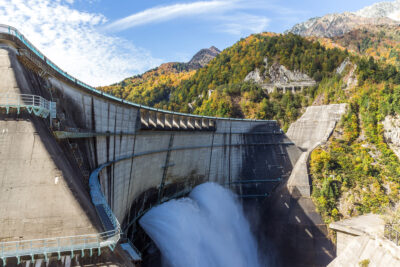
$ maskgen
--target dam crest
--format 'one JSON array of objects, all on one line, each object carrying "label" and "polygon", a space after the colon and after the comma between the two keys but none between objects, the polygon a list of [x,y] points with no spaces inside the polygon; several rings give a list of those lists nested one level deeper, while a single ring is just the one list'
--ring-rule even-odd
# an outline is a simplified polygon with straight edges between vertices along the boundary
[{"label": "dam crest", "polygon": [[0,25],[0,67],[1,71],[0,104],[0,171],[1,177],[0,200],[0,257],[4,265],[40,261],[64,261],[71,260],[83,262],[104,261],[104,256],[127,265],[124,253],[138,259],[141,253],[134,250],[135,245],[141,252],[149,240],[137,223],[138,219],[153,206],[171,199],[185,196],[196,186],[205,182],[213,182],[223,185],[238,194],[239,198],[264,200],[288,177],[301,152],[296,146],[282,131],[276,121],[253,120],[211,117],[180,113],[157,109],[129,102],[104,93],[71,76],[46,57],[16,29],[6,25]]}]

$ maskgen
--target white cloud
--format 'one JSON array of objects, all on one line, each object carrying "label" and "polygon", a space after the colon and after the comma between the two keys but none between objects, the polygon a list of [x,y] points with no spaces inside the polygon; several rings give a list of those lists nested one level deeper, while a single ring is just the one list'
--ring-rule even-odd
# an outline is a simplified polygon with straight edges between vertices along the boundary
[{"label": "white cloud", "polygon": [[[272,7],[266,3],[262,4],[259,0],[214,0],[212,1],[198,1],[190,3],[179,4],[175,4],[164,6],[153,7],[145,10],[117,20],[103,27],[107,31],[111,31],[116,32],[143,25],[162,22],[179,18],[186,17],[201,19],[209,21],[212,20],[216,22],[214,29],[227,33],[237,35],[259,32],[263,31],[267,26],[269,21],[268,17],[249,14],[243,11],[249,10],[264,9]],[[273,6],[274,10],[277,7]]]},{"label": "white cloud", "polygon": [[142,72],[159,64],[160,60],[153,58],[148,51],[136,47],[131,43],[121,38],[113,37],[103,33],[98,30],[107,20],[103,15],[84,12],[73,9],[69,4],[74,0],[0,0],[0,23],[14,26],[29,40],[51,60],[67,72],[81,80],[94,86],[110,84],[121,80],[133,74]]},{"label": "white cloud", "polygon": [[236,1],[201,1],[190,3],[167,5],[169,6],[161,6],[150,8],[140,12],[136,13],[124,18],[118,20],[110,24],[105,27],[106,30],[117,31],[121,31],[133,27],[146,24],[174,19],[181,17],[184,17],[203,14],[223,10],[231,9]]},{"label": "white cloud", "polygon": [[243,13],[244,14],[238,13],[240,14],[233,14],[228,16],[224,16],[220,18],[221,24],[215,28],[219,31],[229,33],[235,35],[240,35],[249,33],[257,33],[265,31],[269,23],[269,19],[265,17],[261,16],[252,15]]}]

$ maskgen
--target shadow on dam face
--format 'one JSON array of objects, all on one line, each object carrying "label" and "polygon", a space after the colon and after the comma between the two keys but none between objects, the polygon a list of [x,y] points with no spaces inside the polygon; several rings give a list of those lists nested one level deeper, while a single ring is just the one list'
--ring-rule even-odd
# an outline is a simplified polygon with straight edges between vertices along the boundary
[{"label": "shadow on dam face", "polygon": [[262,250],[269,250],[271,245],[274,247],[276,259],[274,266],[287,267],[285,266],[302,267],[321,267],[326,266],[335,258],[336,254],[335,246],[327,236],[328,231],[326,226],[317,212],[315,206],[310,198],[299,197],[300,193],[295,189],[290,194],[284,183],[275,191],[273,195],[261,204],[257,212],[259,216],[258,224],[253,223],[260,239],[260,245]]},{"label": "shadow on dam face", "polygon": [[[335,258],[335,248],[333,244],[326,236],[327,230],[320,217],[315,215],[315,208],[310,199],[306,200],[296,197],[292,197],[283,185],[280,185],[271,197],[263,201],[255,200],[248,200],[242,201],[244,212],[250,224],[251,230],[257,241],[258,247],[258,252],[261,266],[282,267],[304,267],[308,266],[313,267],[319,267],[326,266]],[[147,236],[147,246],[143,264],[142,266],[164,266],[161,254],[156,245]],[[147,235],[139,225],[139,231],[143,235]]]},{"label": "shadow on dam face", "polygon": [[[28,218],[15,224],[24,225],[20,232],[15,230],[15,238],[26,239],[31,239],[67,235],[71,235],[75,233],[86,234],[89,229],[94,232],[101,231],[101,224],[93,207],[82,175],[74,165],[75,161],[70,154],[70,150],[61,143],[57,142],[49,129],[49,120],[38,117],[23,110],[18,115],[15,109],[10,109],[10,114],[6,114],[3,108],[0,115],[2,130],[6,130],[10,138],[5,151],[8,153],[8,164],[4,160],[1,167],[4,179],[10,179],[14,175],[22,176],[23,182],[15,187],[29,187],[29,193],[20,197],[18,210]],[[15,53],[9,52],[11,71],[8,75],[15,78],[16,87],[6,93],[31,94],[44,97],[46,99],[51,99],[51,92],[47,89],[46,82],[40,77],[28,69],[17,60]],[[67,214],[81,214],[84,218],[80,220],[69,218]],[[4,171],[14,168],[12,175],[8,178]],[[60,229],[60,223],[70,225],[70,229]],[[67,201],[77,200],[73,203],[63,203]],[[59,183],[53,182],[56,176]],[[80,223],[85,224],[86,228],[81,226]],[[49,192],[43,191],[48,188]],[[73,223],[70,221],[78,221]],[[36,227],[30,225],[38,225]]]}]

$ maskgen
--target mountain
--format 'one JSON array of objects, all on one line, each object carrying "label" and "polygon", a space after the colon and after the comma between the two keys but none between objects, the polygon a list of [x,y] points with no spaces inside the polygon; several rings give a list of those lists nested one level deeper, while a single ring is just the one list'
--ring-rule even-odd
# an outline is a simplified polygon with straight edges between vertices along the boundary
[{"label": "mountain", "polygon": [[264,85],[273,83],[288,84],[298,81],[322,82],[336,75],[336,69],[349,55],[338,49],[326,49],[317,42],[313,42],[297,35],[291,34],[285,35],[266,33],[252,35],[239,41],[223,51],[205,67],[197,70],[195,74],[172,90],[168,102],[161,107],[176,111],[193,113],[203,115],[260,119],[277,119],[284,129],[301,114],[302,108],[312,103],[317,84],[306,89],[302,93],[284,94],[275,90],[265,90]]},{"label": "mountain", "polygon": [[191,60],[187,63],[190,69],[197,69],[205,66],[221,52],[217,47],[211,46],[210,48],[206,49],[202,49],[193,56]]},{"label": "mountain", "polygon": [[367,18],[384,18],[386,17],[396,21],[400,21],[400,0],[396,0],[398,1],[390,2],[380,2],[364,8],[358,11],[354,12],[356,15]]},{"label": "mountain", "polygon": [[[372,18],[380,23],[359,25],[360,20],[371,22],[371,18],[362,17],[351,12],[339,15],[311,20],[307,26],[311,33],[317,30],[323,35],[335,25],[335,32],[346,26],[340,35],[331,38],[315,37],[304,37],[290,33],[284,35],[268,33],[255,34],[242,39],[216,56],[213,60],[209,61],[210,50],[200,51],[189,63],[168,63],[142,74],[127,79],[117,84],[102,89],[130,101],[159,108],[202,115],[258,119],[276,119],[284,131],[302,114],[307,106],[314,104],[348,103],[348,108],[346,113],[335,127],[334,132],[327,143],[320,146],[311,154],[309,167],[313,189],[312,194],[313,201],[326,223],[353,216],[371,212],[384,212],[384,209],[400,202],[400,161],[388,146],[383,135],[381,121],[389,115],[400,114],[400,72],[389,61],[398,59],[400,31],[397,24],[379,24],[383,21],[394,22],[389,18]],[[263,90],[262,85],[271,82],[291,82],[300,80],[315,80],[317,85],[306,88],[300,92],[282,92],[274,89],[271,93]],[[367,58],[359,55],[372,55]],[[209,63],[200,68],[205,62]]]},{"label": "mountain", "polygon": [[361,55],[371,56],[382,62],[393,65],[400,69],[400,26],[390,25],[370,25],[367,27],[361,27],[353,30],[343,35],[331,38],[331,41],[337,45],[345,48],[354,53]]},{"label": "mountain", "polygon": [[151,106],[161,105],[168,101],[171,92],[171,88],[178,86],[181,82],[191,77],[195,72],[197,70],[205,66],[221,52],[215,47],[213,46],[207,49],[202,49],[197,53],[193,57],[188,63],[180,62],[173,62],[165,63],[157,67],[142,74],[127,78],[118,83],[108,86],[99,87],[99,89],[117,96],[121,98],[126,99],[133,102]]},{"label": "mountain", "polygon": [[305,22],[297,24],[290,30],[287,32],[289,32],[303,36],[331,37],[342,35],[352,30],[361,26],[370,25],[396,25],[400,24],[400,23],[391,19],[386,17],[372,18],[362,17],[357,15],[353,13],[346,12],[341,14],[329,14],[322,17],[313,18]]},{"label": "mountain", "polygon": [[304,36],[331,37],[339,36],[349,32],[354,29],[364,26],[370,25],[374,26],[381,25],[400,25],[400,0],[393,2],[384,2],[378,3],[355,12],[347,12],[339,14],[329,14],[322,17],[318,17],[312,18],[304,22],[296,24],[293,28],[287,31],[296,34]]}]

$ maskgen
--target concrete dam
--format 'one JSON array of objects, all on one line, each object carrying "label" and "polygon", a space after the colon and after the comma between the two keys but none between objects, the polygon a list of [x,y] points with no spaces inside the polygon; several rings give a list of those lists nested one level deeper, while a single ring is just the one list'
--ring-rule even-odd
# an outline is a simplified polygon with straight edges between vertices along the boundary
[{"label": "concrete dam", "polygon": [[282,132],[276,121],[268,121],[207,117],[160,110],[129,102],[104,93],[82,82],[68,74],[47,58],[16,29],[5,25],[0,25],[0,34],[0,256],[3,265],[36,264],[52,261],[67,265],[101,264],[129,266],[137,259],[149,240],[138,226],[137,219],[153,206],[171,199],[187,195],[195,185],[210,181],[226,186],[235,192],[243,199],[264,199],[273,193],[274,189],[287,179],[302,151]]}]

